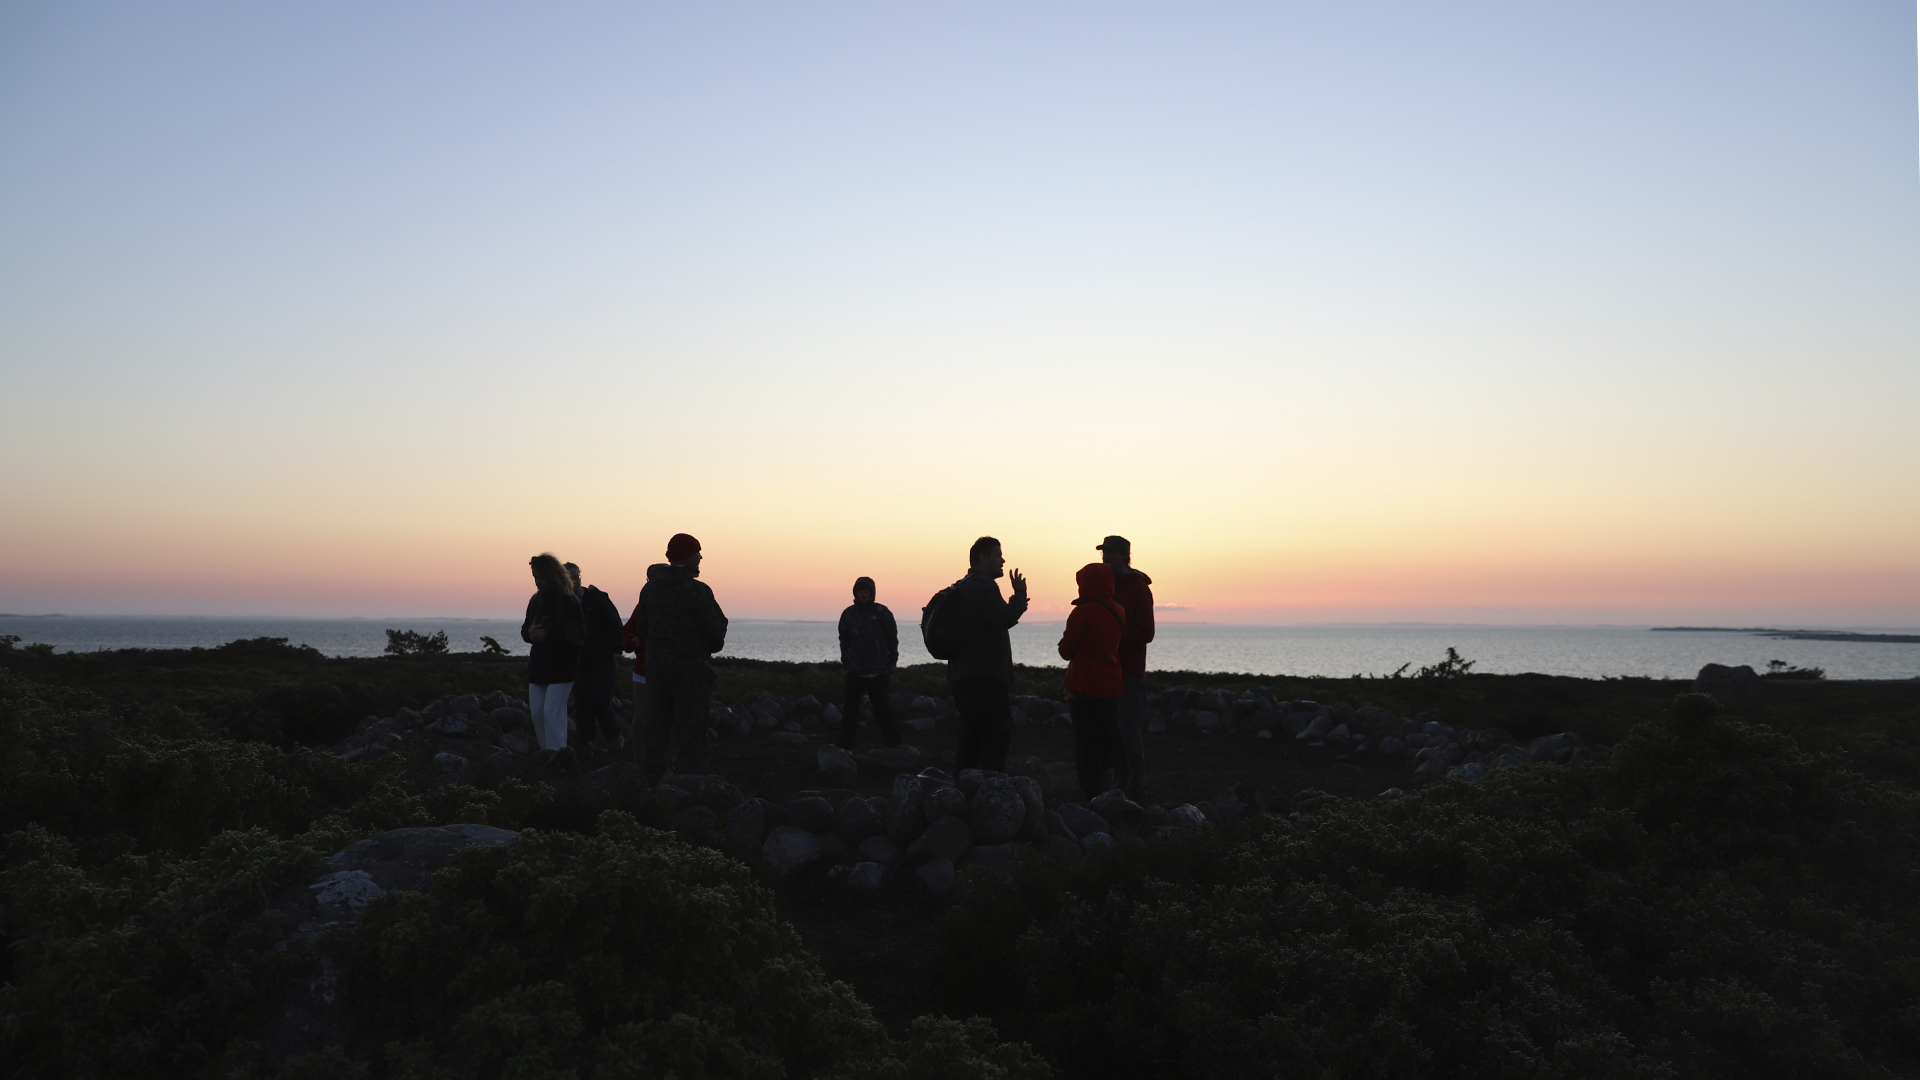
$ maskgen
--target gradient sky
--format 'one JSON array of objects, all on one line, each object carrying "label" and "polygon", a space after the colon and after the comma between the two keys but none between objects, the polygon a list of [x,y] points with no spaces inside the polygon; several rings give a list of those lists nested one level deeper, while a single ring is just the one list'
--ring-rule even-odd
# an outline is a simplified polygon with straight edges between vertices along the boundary
[{"label": "gradient sky", "polygon": [[1102,534],[1128,534],[1170,617],[1223,621],[1722,622],[1920,625],[1920,187],[1913,5],[1893,2],[1170,4],[100,4],[20,0],[0,8],[0,607],[27,613],[506,615],[525,603],[527,556],[549,549],[627,602],[675,530],[699,535],[720,601],[737,616],[828,617],[864,572],[903,615],[959,573],[972,537],[991,532],[1032,579],[1037,614],[1058,618]]}]

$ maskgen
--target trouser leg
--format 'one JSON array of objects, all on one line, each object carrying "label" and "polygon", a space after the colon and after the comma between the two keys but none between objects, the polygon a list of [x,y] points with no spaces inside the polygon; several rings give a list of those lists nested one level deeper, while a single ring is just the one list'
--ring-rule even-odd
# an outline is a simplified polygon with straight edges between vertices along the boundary
[{"label": "trouser leg", "polygon": [[1118,700],[1115,747],[1115,783],[1135,802],[1145,804],[1145,788],[1144,741],[1147,707],[1143,677],[1123,677],[1123,694]]},{"label": "trouser leg", "polygon": [[856,745],[860,702],[866,691],[865,679],[853,674],[847,674],[844,678],[841,728],[838,746],[851,750]]},{"label": "trouser leg", "polygon": [[900,740],[896,728],[890,698],[890,674],[882,673],[865,680],[866,688],[876,721],[881,733],[884,746],[891,747],[899,744]]},{"label": "trouser leg", "polygon": [[580,742],[588,741],[598,733],[613,741],[619,736],[611,705],[614,679],[613,662],[609,660],[583,663],[580,675],[575,684],[574,697],[577,737]]},{"label": "trouser leg", "polygon": [[961,730],[956,765],[960,768],[977,768],[994,771],[1005,771],[1011,735],[1009,722],[1010,688],[1007,683],[989,679],[967,679],[953,684],[956,703],[961,712]]},{"label": "trouser leg", "polygon": [[[534,717],[540,748],[544,750],[558,750],[566,747],[568,726],[567,703],[573,683],[555,683],[545,685],[539,714]],[[530,705],[534,704],[530,693]]]},{"label": "trouser leg", "polygon": [[530,721],[535,739],[536,748],[546,750],[544,713],[547,684],[529,683],[528,688],[528,701]]},{"label": "trouser leg", "polygon": [[690,671],[674,676],[677,683],[674,708],[675,772],[683,774],[698,774],[703,766],[707,729],[711,708],[712,673],[704,671]]},{"label": "trouser leg", "polygon": [[1077,774],[1083,792],[1090,800],[1108,789],[1108,769],[1113,757],[1118,698],[1096,698],[1074,693],[1070,698],[1069,705],[1075,740]]},{"label": "trouser leg", "polygon": [[643,779],[649,782],[657,781],[665,774],[667,748],[675,720],[674,689],[675,676],[656,672],[650,674],[645,686],[648,702],[642,740],[641,767]]}]

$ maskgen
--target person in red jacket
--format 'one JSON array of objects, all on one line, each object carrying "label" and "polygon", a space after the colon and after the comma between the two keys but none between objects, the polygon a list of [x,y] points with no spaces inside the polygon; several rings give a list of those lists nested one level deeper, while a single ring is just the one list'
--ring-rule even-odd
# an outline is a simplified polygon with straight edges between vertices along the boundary
[{"label": "person in red jacket", "polygon": [[1144,737],[1148,711],[1145,691],[1146,647],[1155,637],[1151,578],[1130,566],[1130,543],[1126,537],[1111,534],[1097,547],[1115,578],[1115,598],[1126,612],[1126,627],[1119,651],[1123,688],[1120,702],[1115,764],[1115,783],[1135,802],[1145,805]]},{"label": "person in red jacket", "polygon": [[1127,620],[1125,610],[1114,599],[1114,578],[1111,568],[1101,563],[1089,563],[1076,574],[1079,593],[1058,646],[1059,655],[1069,662],[1065,678],[1074,735],[1078,776],[1083,792],[1089,800],[1107,790],[1106,777],[1113,760],[1123,683],[1119,652]]}]

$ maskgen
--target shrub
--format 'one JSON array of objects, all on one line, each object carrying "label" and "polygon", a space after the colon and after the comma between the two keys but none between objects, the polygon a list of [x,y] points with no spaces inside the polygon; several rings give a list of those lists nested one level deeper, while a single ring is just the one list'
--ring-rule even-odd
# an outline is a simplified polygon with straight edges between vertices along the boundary
[{"label": "shrub", "polygon": [[386,655],[403,657],[414,656],[445,656],[449,650],[449,637],[444,630],[428,635],[409,630],[385,629],[388,643],[384,651]]},{"label": "shrub", "polygon": [[1665,721],[1639,725],[1606,765],[1545,766],[1437,786],[1402,800],[1366,805],[1305,792],[1294,801],[1299,820],[1262,819],[1211,833],[1182,854],[1157,841],[1125,845],[1073,867],[1034,865],[1007,887],[980,876],[966,881],[936,959],[951,1006],[991,1013],[1073,1076],[1216,1077],[1260,1075],[1851,1076],[1914,1074],[1920,1053],[1920,873],[1915,795],[1859,776],[1771,731],[1721,715],[1711,698],[1681,697]]}]

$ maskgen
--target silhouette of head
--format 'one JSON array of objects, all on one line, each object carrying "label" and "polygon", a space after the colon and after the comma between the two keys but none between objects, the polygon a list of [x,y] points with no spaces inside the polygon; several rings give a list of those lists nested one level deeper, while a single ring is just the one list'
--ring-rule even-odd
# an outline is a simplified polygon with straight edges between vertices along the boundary
[{"label": "silhouette of head", "polygon": [[1095,548],[1103,553],[1103,562],[1111,567],[1130,566],[1130,543],[1127,538],[1116,535],[1109,535]]},{"label": "silhouette of head", "polygon": [[539,591],[550,593],[571,594],[574,590],[565,568],[558,558],[550,553],[543,553],[530,558],[530,567]]},{"label": "silhouette of head", "polygon": [[857,603],[872,603],[875,599],[877,591],[873,578],[862,576],[857,579],[853,586],[853,595]]},{"label": "silhouette of head", "polygon": [[982,536],[974,542],[969,551],[970,566],[974,571],[986,572],[995,577],[1001,576],[1005,563],[1000,541],[990,536]]}]

